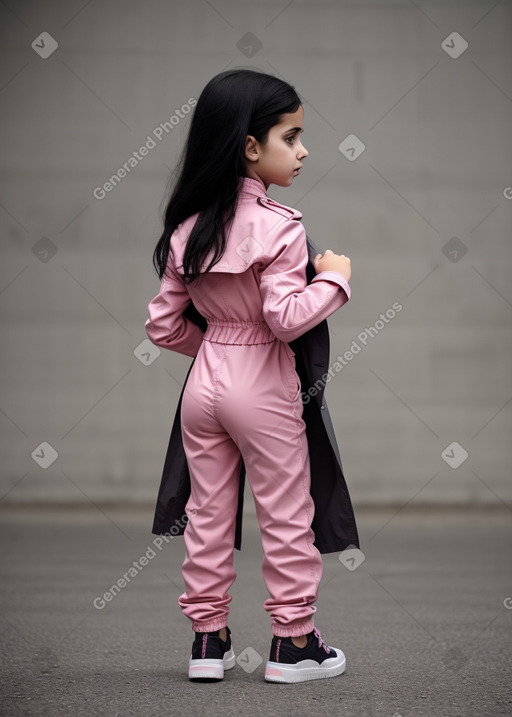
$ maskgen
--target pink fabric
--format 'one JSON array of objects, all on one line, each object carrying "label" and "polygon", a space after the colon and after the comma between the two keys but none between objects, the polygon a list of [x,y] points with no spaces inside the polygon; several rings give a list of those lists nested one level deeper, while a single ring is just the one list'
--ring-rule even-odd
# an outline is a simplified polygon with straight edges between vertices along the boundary
[{"label": "pink fabric", "polygon": [[[236,215],[227,240],[227,248],[219,263],[188,286],[179,277],[186,241],[197,215],[184,221],[172,236],[167,275],[162,281],[158,295],[150,302],[146,333],[155,344],[196,358],[183,395],[181,418],[183,444],[191,478],[191,494],[186,508],[189,519],[184,535],[186,555],[182,568],[186,590],[177,600],[196,631],[212,632],[227,625],[231,598],[228,592],[236,577],[233,565],[233,552],[241,455],[254,498],[264,551],[263,576],[270,596],[263,605],[270,614],[272,633],[284,637],[304,634],[314,629],[313,617],[322,573],[322,558],[315,546],[311,525],[314,507],[310,492],[310,468],[299,377],[295,369],[295,356],[288,343],[335,312],[350,299],[350,287],[342,275],[332,271],[320,272],[307,286],[305,268],[308,261],[305,231],[298,211],[267,198],[261,181],[243,178]],[[190,299],[209,324],[205,334],[183,315]]]}]

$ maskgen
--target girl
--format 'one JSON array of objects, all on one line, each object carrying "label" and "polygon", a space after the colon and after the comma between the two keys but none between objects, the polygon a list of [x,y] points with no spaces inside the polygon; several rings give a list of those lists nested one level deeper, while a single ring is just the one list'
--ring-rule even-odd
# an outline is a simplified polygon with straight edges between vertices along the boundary
[{"label": "girl", "polygon": [[[302,143],[303,107],[294,87],[275,77],[252,70],[228,70],[214,77],[203,90],[195,108],[176,186],[166,209],[164,230],[152,256],[161,281],[160,292],[150,303],[146,331],[153,343],[195,358],[184,390],[181,411],[181,431],[191,485],[184,535],[186,554],[182,569],[186,590],[177,601],[196,632],[189,663],[189,679],[219,679],[236,664],[228,624],[230,588],[234,581],[233,552],[240,466],[243,458],[255,503],[264,552],[263,575],[270,597],[263,603],[271,618],[272,641],[264,679],[275,682],[296,682],[339,675],[346,669],[344,652],[325,644],[313,621],[323,565],[311,525],[315,508],[310,492],[310,466],[300,383],[290,342],[330,316],[350,299],[351,259],[328,250],[314,258],[315,279],[306,285],[307,245],[300,212],[267,198],[268,185],[290,186],[309,154]],[[191,301],[207,321],[206,332],[183,314]]]}]

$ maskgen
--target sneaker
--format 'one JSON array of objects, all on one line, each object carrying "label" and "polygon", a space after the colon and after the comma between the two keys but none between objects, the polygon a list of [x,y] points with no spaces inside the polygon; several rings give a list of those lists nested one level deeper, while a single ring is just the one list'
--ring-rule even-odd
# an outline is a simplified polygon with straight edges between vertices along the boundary
[{"label": "sneaker", "polygon": [[315,629],[307,635],[307,645],[303,648],[296,647],[293,643],[291,637],[283,637],[273,636],[269,660],[266,665],[265,680],[269,682],[292,683],[337,676],[345,672],[346,662],[345,655],[340,649],[329,647],[322,639],[319,630]]},{"label": "sneaker", "polygon": [[233,668],[236,662],[235,654],[231,644],[231,630],[226,626],[227,637],[226,642],[222,641],[219,636],[220,629],[214,632],[195,632],[195,637],[189,662],[189,680],[202,679],[222,680],[224,676],[224,671]]}]

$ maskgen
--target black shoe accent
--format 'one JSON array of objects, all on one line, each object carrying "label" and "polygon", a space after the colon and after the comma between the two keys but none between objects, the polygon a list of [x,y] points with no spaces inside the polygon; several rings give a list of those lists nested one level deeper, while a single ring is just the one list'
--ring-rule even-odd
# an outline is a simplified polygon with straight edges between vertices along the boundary
[{"label": "black shoe accent", "polygon": [[222,641],[219,635],[220,629],[213,632],[195,632],[195,638],[193,643],[191,655],[192,659],[201,659],[205,658],[222,660],[224,656],[231,648],[231,633],[230,628],[226,626],[227,637],[226,642]]},{"label": "black shoe accent", "polygon": [[269,661],[277,663],[290,664],[295,664],[303,660],[313,660],[320,664],[326,659],[338,657],[336,651],[329,647],[322,639],[318,630],[315,629],[307,635],[307,645],[303,648],[299,648],[293,644],[291,637],[281,637],[274,635],[272,640]]}]

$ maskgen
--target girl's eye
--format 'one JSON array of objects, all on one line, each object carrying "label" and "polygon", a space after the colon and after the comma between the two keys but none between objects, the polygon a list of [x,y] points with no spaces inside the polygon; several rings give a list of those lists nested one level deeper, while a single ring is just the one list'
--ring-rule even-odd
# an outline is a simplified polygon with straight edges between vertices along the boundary
[{"label": "girl's eye", "polygon": [[294,136],[289,136],[291,137],[286,138],[286,141],[292,144],[293,144],[294,140]]}]

